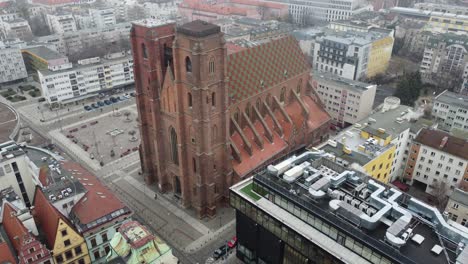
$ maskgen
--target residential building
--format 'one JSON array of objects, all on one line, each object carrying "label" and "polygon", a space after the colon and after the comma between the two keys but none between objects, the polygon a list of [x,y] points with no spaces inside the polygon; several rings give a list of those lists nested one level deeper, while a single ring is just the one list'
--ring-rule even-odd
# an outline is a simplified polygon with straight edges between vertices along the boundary
[{"label": "residential building", "polygon": [[75,20],[72,14],[67,14],[61,13],[63,14],[46,14],[46,21],[49,28],[52,33],[59,34],[63,34],[69,32],[77,31],[77,28]]},{"label": "residential building", "polygon": [[468,233],[465,228],[446,220],[436,208],[387,185],[369,178],[361,173],[342,166],[323,157],[321,152],[307,151],[296,156],[286,156],[282,162],[275,162],[252,177],[236,184],[230,190],[230,204],[236,211],[236,234],[238,241],[236,256],[245,263],[307,263],[312,260],[316,263],[409,263],[413,264],[436,263],[465,263],[468,250],[462,242],[468,240]]},{"label": "residential building", "polygon": [[121,225],[119,229],[112,238],[110,244],[112,248],[112,254],[107,255],[107,260],[110,261],[116,258],[123,259],[128,264],[150,263],[155,264],[175,264],[179,263],[178,259],[172,254],[172,249],[163,241],[158,237],[149,232],[148,228],[136,221],[132,221],[128,220]]},{"label": "residential building", "polygon": [[468,143],[466,138],[458,138],[443,131],[433,129],[423,128],[412,142],[409,157],[406,166],[403,179],[408,183],[419,189],[428,193],[435,194],[445,193],[449,194],[456,188],[463,188],[468,185]]},{"label": "residential building", "polygon": [[34,203],[34,218],[39,228],[44,235],[47,246],[52,252],[55,263],[71,264],[69,263],[87,264],[91,263],[85,240],[74,228],[73,224],[51,204],[43,191],[39,188],[36,189]]},{"label": "residential building", "polygon": [[300,47],[303,52],[308,58],[309,62],[313,65],[314,65],[314,61],[313,61],[315,53],[314,54],[315,43],[316,39],[320,36],[322,36],[325,34],[325,30],[321,27],[313,27],[315,28],[311,28],[295,30],[292,34],[299,42]]},{"label": "residential building", "polygon": [[111,250],[110,241],[121,227],[122,223],[132,215],[132,211],[124,204],[106,187],[93,175],[79,164],[71,162],[67,162],[62,165],[63,170],[80,175],[78,179],[80,183],[86,191],[85,195],[76,202],[70,212],[69,218],[74,225],[76,229],[84,238],[90,255],[91,263],[106,263],[106,257]]},{"label": "residential building", "polygon": [[353,126],[341,132],[333,139],[317,147],[329,154],[327,157],[340,164],[361,171],[374,178],[384,183],[388,183],[396,180],[404,168],[404,164],[403,160],[405,151],[408,147],[410,129],[412,120],[417,119],[423,113],[413,112],[409,106],[400,105],[400,99],[393,97],[388,97],[383,104],[369,116],[361,120]]},{"label": "residential building", "polygon": [[464,6],[449,4],[451,5],[445,4],[430,3],[424,2],[420,2],[422,3],[416,3],[414,4],[414,8],[421,10],[428,11],[440,12],[442,13],[460,15],[467,15],[468,17],[468,7]]},{"label": "residential building", "polygon": [[345,79],[330,73],[324,72],[323,73],[315,72],[312,75],[312,87],[317,93],[324,105],[324,107],[333,120],[334,124],[342,128],[347,127],[354,124],[368,116],[372,110],[377,86],[371,84]]},{"label": "residential building", "polygon": [[457,188],[452,193],[449,198],[449,200],[445,209],[445,212],[448,213],[448,218],[457,223],[463,226],[468,227],[468,194],[466,190],[462,190]]},{"label": "residential building", "polygon": [[33,40],[33,43],[43,43],[47,45],[52,50],[61,54],[66,54],[65,44],[63,40],[61,35],[54,34],[50,35],[37,37]]},{"label": "residential building", "polygon": [[52,264],[53,262],[50,251],[46,247],[37,237],[38,235],[38,231],[33,218],[29,211],[30,210],[20,210],[7,202],[3,202],[2,213],[2,225],[14,249],[15,249],[19,264],[24,264],[28,263],[33,264]]},{"label": "residential building", "polygon": [[446,33],[444,34],[432,34],[429,38],[425,47],[420,67],[421,78],[426,82],[437,83],[454,86],[457,91],[461,90],[463,79],[466,75],[464,72],[468,62],[468,37],[451,33]]},{"label": "residential building", "polygon": [[16,263],[16,259],[8,244],[5,240],[1,233],[0,235],[0,259],[6,263]]},{"label": "residential building", "polygon": [[36,81],[39,81],[37,70],[46,70],[50,69],[54,70],[60,70],[69,68],[72,66],[67,57],[56,52],[43,46],[37,46],[39,47],[26,48],[22,50],[22,52],[27,71],[32,75]]},{"label": "residential building", "polygon": [[126,86],[134,83],[133,70],[132,66],[133,62],[132,58],[124,52],[108,54],[103,58],[98,57],[81,60],[76,65],[62,64],[55,68],[48,67],[48,69],[38,70],[38,78],[41,85],[42,94],[49,104],[64,104],[81,100],[94,95],[103,90]]},{"label": "residential building", "polygon": [[28,21],[20,18],[14,20],[0,21],[0,34],[1,32],[0,38],[16,38],[29,41],[33,38],[32,32],[29,24]]},{"label": "residential building", "polygon": [[112,26],[116,24],[116,19],[113,8],[104,8],[102,9],[89,9],[89,13],[91,17],[94,26],[99,28],[108,27]]},{"label": "residential building", "polygon": [[0,143],[0,190],[6,189],[11,186],[15,193],[19,195],[24,204],[29,208],[32,204],[36,183],[34,179],[39,174],[39,169],[26,154],[26,150],[12,141]]},{"label": "residential building", "polygon": [[295,1],[275,0],[275,2],[279,2],[287,4],[289,8],[289,13],[293,22],[299,24],[315,24],[319,21],[327,21],[344,20],[348,19],[354,15],[367,10],[372,10],[372,6],[366,4],[367,2],[359,0],[349,0],[333,2],[326,0],[317,0],[311,1],[305,0]]},{"label": "residential building", "polygon": [[436,122],[440,123],[439,124],[439,128],[443,130],[448,131],[457,130],[468,131],[468,95],[463,95],[455,93],[445,90],[440,94],[435,97],[433,103],[432,114],[435,118]]},{"label": "residential building", "polygon": [[0,41],[0,84],[3,83],[10,82],[26,78],[27,74],[26,68],[22,57],[20,48],[16,46],[12,45],[11,46],[5,43]]},{"label": "residential building", "polygon": [[[308,84],[310,79],[310,68],[296,40],[290,36],[241,50],[227,55],[224,38],[219,26],[198,20],[179,26],[165,21],[146,20],[134,22],[131,37],[133,51],[136,91],[142,141],[140,151],[143,173],[148,184],[155,183],[161,191],[170,191],[180,198],[184,206],[194,208],[199,216],[214,215],[217,207],[227,198],[229,186],[250,174],[259,166],[283,153],[293,151],[307,145],[316,145],[328,138],[330,117],[316,101]],[[145,70],[149,62],[158,70],[150,72]],[[158,104],[154,104],[154,96],[161,98]],[[197,54],[189,52],[196,45]],[[156,38],[148,39],[147,34],[153,34]],[[207,87],[208,83],[213,84],[202,90],[195,87]],[[204,40],[204,46],[196,44]],[[195,120],[204,120],[203,125]],[[228,84],[224,81],[229,77]]]},{"label": "residential building", "polygon": [[392,52],[394,39],[387,31],[383,32],[379,29],[375,29],[368,32],[341,31],[329,32],[323,36],[318,37],[315,41],[314,54],[314,69],[321,72],[329,72],[351,80],[357,80],[371,78],[386,71]]},{"label": "residential building", "polygon": [[453,33],[457,32],[461,34],[466,34],[468,31],[468,15],[460,15],[445,13],[436,12],[432,12],[429,20],[425,27],[426,30],[429,30],[434,33]]},{"label": "residential building", "polygon": [[16,12],[9,12],[6,10],[0,10],[0,21],[11,21],[22,18],[21,17],[20,14]]}]

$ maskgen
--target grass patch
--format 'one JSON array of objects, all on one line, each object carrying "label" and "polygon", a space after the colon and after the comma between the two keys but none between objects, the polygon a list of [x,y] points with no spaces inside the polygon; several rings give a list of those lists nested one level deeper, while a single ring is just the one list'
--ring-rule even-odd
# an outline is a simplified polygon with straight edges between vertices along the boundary
[{"label": "grass patch", "polygon": [[25,96],[16,95],[12,96],[6,97],[6,99],[12,102],[17,102],[26,100],[26,97]]},{"label": "grass patch", "polygon": [[12,89],[11,88],[6,91],[1,92],[0,95],[1,95],[6,98],[14,96],[17,93]]},{"label": "grass patch", "polygon": [[251,198],[255,200],[256,201],[258,201],[261,197],[252,190],[252,188],[253,184],[251,183],[241,189],[241,192],[247,195]]},{"label": "grass patch", "polygon": [[37,89],[34,87],[36,86],[30,85],[25,85],[23,86],[21,85],[17,87],[19,88],[19,89],[23,91],[28,91]]},{"label": "grass patch", "polygon": [[28,94],[32,97],[37,97],[41,95],[40,91],[37,89],[35,89],[28,92]]}]

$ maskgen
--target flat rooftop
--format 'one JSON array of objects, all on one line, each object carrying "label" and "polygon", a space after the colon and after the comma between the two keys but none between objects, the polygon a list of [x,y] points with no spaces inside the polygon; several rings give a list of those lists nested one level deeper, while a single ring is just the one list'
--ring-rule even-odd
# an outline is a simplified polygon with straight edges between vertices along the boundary
[{"label": "flat rooftop", "polygon": [[46,47],[42,46],[38,46],[38,47],[27,48],[22,50],[24,52],[30,53],[47,61],[49,60],[53,60],[67,58],[67,57]]},{"label": "flat rooftop", "polygon": [[343,78],[334,74],[332,74],[328,72],[323,72],[313,71],[312,76],[313,79],[317,81],[323,81],[332,82],[338,84],[344,85],[351,90],[357,92],[361,93],[361,92],[369,90],[371,88],[376,87],[376,85],[371,84],[349,79]]},{"label": "flat rooftop", "polygon": [[435,101],[438,102],[444,103],[449,105],[456,106],[467,109],[468,107],[468,97],[467,95],[463,95],[445,90],[435,98]]},{"label": "flat rooftop", "polygon": [[[468,229],[446,220],[436,208],[356,171],[351,170],[323,157],[323,152],[305,152],[297,156],[288,157],[250,178],[231,187],[231,191],[235,193],[290,227],[305,237],[341,259],[346,258],[352,263],[361,263],[365,260],[372,261],[364,252],[368,251],[377,253],[393,263],[455,263],[458,242],[468,242]],[[330,231],[322,231],[318,226],[334,227],[346,237],[340,245]],[[263,195],[272,193],[283,198],[273,202],[254,190],[257,185],[265,190]],[[437,245],[442,248],[442,252],[436,254],[431,251]],[[304,212],[313,216],[314,221],[309,222],[310,216],[303,218]],[[290,202],[298,206],[289,207]],[[360,250],[356,250],[356,241]]]}]

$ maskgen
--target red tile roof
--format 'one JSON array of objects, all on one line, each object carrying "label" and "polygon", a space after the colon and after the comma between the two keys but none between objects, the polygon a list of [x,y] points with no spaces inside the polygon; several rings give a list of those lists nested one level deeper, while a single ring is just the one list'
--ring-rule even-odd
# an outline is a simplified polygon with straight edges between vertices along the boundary
[{"label": "red tile roof", "polygon": [[21,252],[21,248],[26,238],[29,238],[28,230],[23,224],[16,216],[16,210],[8,203],[4,203],[4,208],[2,218],[3,222],[3,226],[8,237],[13,246],[17,252]]},{"label": "red tile roof", "polygon": [[228,42],[225,46],[226,46],[228,55],[241,51],[247,49],[243,47],[235,44],[235,43]]},{"label": "red tile roof", "polygon": [[[38,225],[42,230],[45,236],[48,248],[54,248],[56,233],[58,228],[59,218],[68,223],[67,219],[50,203],[45,195],[41,189],[37,186],[34,199],[34,208],[33,215],[35,220]],[[69,224],[71,228],[74,226]]]},{"label": "red tile roof", "polygon": [[[436,130],[425,128],[423,128],[416,137],[415,141],[422,144],[439,150],[461,158],[467,160],[468,160],[468,140],[460,138],[453,136],[446,132],[440,130]],[[442,143],[445,137],[446,143]]]},{"label": "red tile roof", "polygon": [[66,162],[62,164],[62,168],[70,171],[74,170],[81,174],[78,179],[83,186],[87,191],[85,195],[75,205],[72,210],[72,213],[79,219],[81,224],[87,224],[118,210],[126,207],[110,190],[99,181],[97,177],[81,166],[80,164],[72,162]]},{"label": "red tile roof", "polygon": [[[119,231],[125,238],[133,248],[139,248],[145,245],[149,242],[155,238],[153,234],[149,232],[147,228],[143,225],[136,221],[129,221],[124,223],[120,226]],[[135,228],[136,228],[139,227],[142,229],[143,233],[139,233],[138,236],[135,236]]]},{"label": "red tile roof", "polygon": [[46,167],[42,167],[41,169],[40,167],[39,177],[38,177],[41,184],[45,187],[49,185],[48,168]]},{"label": "red tile roof", "polygon": [[273,86],[277,85],[282,82],[287,78],[291,78],[298,75],[309,71],[309,65],[296,39],[292,36],[288,36],[257,46],[231,54],[228,57],[229,96],[233,103],[237,103]]},{"label": "red tile roof", "polygon": [[237,4],[252,6],[262,7],[266,7],[272,9],[286,9],[289,7],[288,6],[282,3],[277,3],[261,1],[251,0],[229,0],[230,3]]},{"label": "red tile roof", "polygon": [[14,256],[9,247],[7,243],[2,240],[0,236],[0,263],[17,263]]}]

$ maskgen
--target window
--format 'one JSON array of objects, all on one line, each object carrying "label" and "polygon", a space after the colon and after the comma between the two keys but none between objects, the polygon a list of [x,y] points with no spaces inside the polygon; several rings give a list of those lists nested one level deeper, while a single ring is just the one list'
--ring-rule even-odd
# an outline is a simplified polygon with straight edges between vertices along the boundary
[{"label": "window", "polygon": [[67,260],[70,259],[74,258],[73,257],[73,254],[71,250],[69,250],[65,252],[65,256]]},{"label": "window", "polygon": [[75,255],[79,255],[83,253],[82,252],[81,246],[79,246],[74,249],[75,253]]},{"label": "window", "polygon": [[57,263],[63,263],[63,259],[62,255],[59,255],[55,257]]},{"label": "window", "polygon": [[142,54],[143,58],[147,59],[148,58],[147,51],[146,47],[144,43],[142,43],[141,46]]},{"label": "window", "polygon": [[209,63],[209,72],[210,74],[214,73],[215,69],[215,66],[214,57],[211,57]]},{"label": "window", "polygon": [[71,245],[71,243],[69,239],[68,239],[64,241],[64,246],[66,247]]},{"label": "window", "polygon": [[192,71],[192,66],[190,58],[187,56],[185,60],[185,62],[186,72],[191,73]]},{"label": "window", "polygon": [[96,247],[97,245],[96,240],[97,239],[93,238],[91,240],[91,245],[92,247]]},{"label": "window", "polygon": [[105,251],[107,255],[110,251],[110,247],[109,246],[105,246]]},{"label": "window", "polygon": [[78,262],[78,264],[85,264],[85,263],[84,259],[79,259]]},{"label": "window", "polygon": [[95,258],[95,259],[99,259],[100,257],[100,255],[99,250],[97,250],[93,252],[93,254]]},{"label": "window", "polygon": [[463,226],[467,226],[467,219],[463,218],[465,219],[462,219],[461,223]]},{"label": "window", "polygon": [[187,98],[188,96],[188,106],[191,107],[192,107],[192,96],[190,92],[189,91]]},{"label": "window", "polygon": [[61,231],[61,235],[64,236],[68,235],[67,234],[67,230],[65,229]]},{"label": "window", "polygon": [[216,104],[216,96],[214,92],[213,92],[211,96],[211,101],[213,108]]},{"label": "window", "polygon": [[30,248],[29,251],[29,253],[32,253],[36,250],[34,248]]},{"label": "window", "polygon": [[463,166],[463,162],[459,162],[458,166]]},{"label": "window", "polygon": [[[43,264],[51,264],[51,261],[49,260],[45,260],[47,261],[43,262]],[[81,263],[80,262],[80,264],[81,264]],[[84,263],[83,262],[83,264],[84,264]]]},{"label": "window", "polygon": [[280,98],[280,102],[283,103],[284,103],[285,99],[285,87],[281,88]]},{"label": "window", "polygon": [[193,170],[193,172],[196,173],[197,172],[196,161],[194,157],[192,160]]},{"label": "window", "polygon": [[453,203],[452,207],[455,209],[458,209],[459,208],[459,204],[457,203]]},{"label": "window", "polygon": [[101,235],[103,242],[109,241],[108,240],[107,233],[102,233]]},{"label": "window", "polygon": [[453,158],[450,158],[448,162],[451,164],[452,162],[453,164]]},{"label": "window", "polygon": [[170,136],[171,152],[172,162],[177,165],[179,165],[178,156],[178,148],[177,135],[174,128],[171,127],[170,130]]}]

